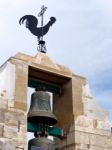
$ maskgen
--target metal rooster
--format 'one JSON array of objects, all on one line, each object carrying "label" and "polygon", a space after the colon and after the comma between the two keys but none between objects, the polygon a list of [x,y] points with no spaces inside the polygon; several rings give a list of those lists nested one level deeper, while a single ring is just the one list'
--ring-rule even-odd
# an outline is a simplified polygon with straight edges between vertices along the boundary
[{"label": "metal rooster", "polygon": [[40,14],[39,12],[38,16],[41,17],[41,27],[37,27],[38,23],[38,20],[35,16],[31,15],[26,15],[21,18],[20,17],[19,23],[20,25],[24,23],[25,20],[25,24],[26,28],[28,28],[33,35],[37,36],[38,39],[39,51],[44,52],[46,51],[44,51],[45,47],[45,41],[43,41],[43,37],[49,30],[50,26],[54,25],[52,24],[55,23],[56,19],[55,17],[51,17],[49,22],[44,26],[43,25],[43,15],[47,8],[48,7],[42,6],[41,9]]},{"label": "metal rooster", "polygon": [[45,26],[41,27],[37,27],[38,21],[38,20],[35,16],[31,15],[26,15],[22,17],[19,21],[19,23],[20,25],[24,23],[25,19],[26,21],[26,28],[28,28],[32,34],[38,37],[38,39],[41,39],[39,38],[43,36],[49,31],[50,25],[51,27],[54,22],[55,24],[56,19],[53,17],[50,18],[50,20]]}]

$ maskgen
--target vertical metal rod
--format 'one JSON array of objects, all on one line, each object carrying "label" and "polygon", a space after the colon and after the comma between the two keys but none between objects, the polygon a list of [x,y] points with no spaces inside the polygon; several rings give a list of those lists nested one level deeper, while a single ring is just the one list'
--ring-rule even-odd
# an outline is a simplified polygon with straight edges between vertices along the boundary
[{"label": "vertical metal rod", "polygon": [[[44,31],[43,24],[44,21],[43,18],[44,20],[43,16],[47,8],[46,6],[45,8],[44,4],[41,8],[41,10],[38,15],[38,17],[41,17],[41,31],[42,35],[39,40],[40,44],[39,42],[39,48],[41,52],[44,52],[45,50],[45,44],[43,40],[43,35]],[[41,41],[41,42],[40,43],[40,41]]]},{"label": "vertical metal rod", "polygon": [[41,19],[41,23],[42,31],[42,35],[41,39],[43,42],[43,15],[42,13]]},{"label": "vertical metal rod", "polygon": [[[42,31],[42,35],[41,39],[43,42],[43,14],[42,12],[41,19],[41,25],[42,29],[41,27]],[[43,49],[43,45],[41,43],[41,51]]]}]

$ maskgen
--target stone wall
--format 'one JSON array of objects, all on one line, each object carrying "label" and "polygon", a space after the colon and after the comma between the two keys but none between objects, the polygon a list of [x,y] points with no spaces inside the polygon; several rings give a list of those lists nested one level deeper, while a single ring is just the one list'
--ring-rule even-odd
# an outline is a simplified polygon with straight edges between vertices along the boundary
[{"label": "stone wall", "polygon": [[[56,144],[56,146],[60,148],[62,150],[112,150],[112,137],[111,128],[109,120],[108,113],[99,106],[93,98],[88,84],[86,79],[84,78],[73,74],[72,79],[72,98],[73,104],[72,106],[73,108],[74,122],[72,123],[69,122],[65,124],[63,124],[64,136],[64,138],[56,139],[55,138]],[[61,106],[58,110],[66,114],[67,113],[66,110],[62,109],[61,110]],[[65,97],[65,101],[66,103],[66,98]],[[60,101],[60,100],[61,99],[57,100]],[[68,104],[69,102],[69,101],[67,102]],[[62,111],[64,110],[65,112]]]},{"label": "stone wall", "polygon": [[[20,94],[21,93],[25,91],[23,90],[22,92],[22,89],[25,87],[21,85],[23,83],[24,84],[22,79],[21,81],[22,71],[21,72],[20,70],[21,74],[19,77],[19,81],[17,82],[16,83],[18,76],[18,71],[17,64],[12,63],[9,61],[0,68],[0,83],[1,81],[0,90],[0,150],[27,150],[27,125],[26,108],[22,109],[22,106],[21,108],[16,106],[15,103]],[[19,82],[18,88],[22,88],[21,91],[17,91],[17,89],[15,93],[16,85]],[[18,96],[17,96],[16,92],[18,92]],[[25,77],[27,75],[24,75],[24,79]],[[27,102],[25,96],[25,101]],[[26,89],[26,87],[24,88]],[[27,94],[26,92],[25,94]],[[22,81],[22,83],[21,82]]]}]

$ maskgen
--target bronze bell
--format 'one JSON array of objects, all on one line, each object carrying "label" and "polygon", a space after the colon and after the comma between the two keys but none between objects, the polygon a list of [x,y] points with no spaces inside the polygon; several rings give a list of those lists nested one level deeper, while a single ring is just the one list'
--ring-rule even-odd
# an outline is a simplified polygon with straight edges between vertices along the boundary
[{"label": "bronze bell", "polygon": [[51,111],[50,100],[50,96],[47,92],[43,91],[37,91],[33,93],[31,97],[31,103],[30,108],[28,114],[28,122],[30,122],[38,124],[38,123],[48,125],[53,125],[57,123],[57,120],[55,116]]},{"label": "bronze bell", "polygon": [[43,150],[54,150],[54,145],[53,141],[45,137],[37,137],[39,138],[34,138],[29,141],[28,144],[28,150],[38,150],[36,149]]}]

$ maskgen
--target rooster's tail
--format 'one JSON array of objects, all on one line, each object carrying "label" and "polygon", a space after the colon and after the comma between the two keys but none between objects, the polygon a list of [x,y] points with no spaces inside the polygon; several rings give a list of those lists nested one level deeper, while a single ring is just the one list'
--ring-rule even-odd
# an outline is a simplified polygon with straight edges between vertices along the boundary
[{"label": "rooster's tail", "polygon": [[27,28],[32,27],[30,26],[36,27],[38,23],[38,21],[36,17],[31,15],[27,15],[23,16],[21,19],[20,17],[19,23],[20,25],[24,23],[25,20],[26,22],[25,24]]}]

